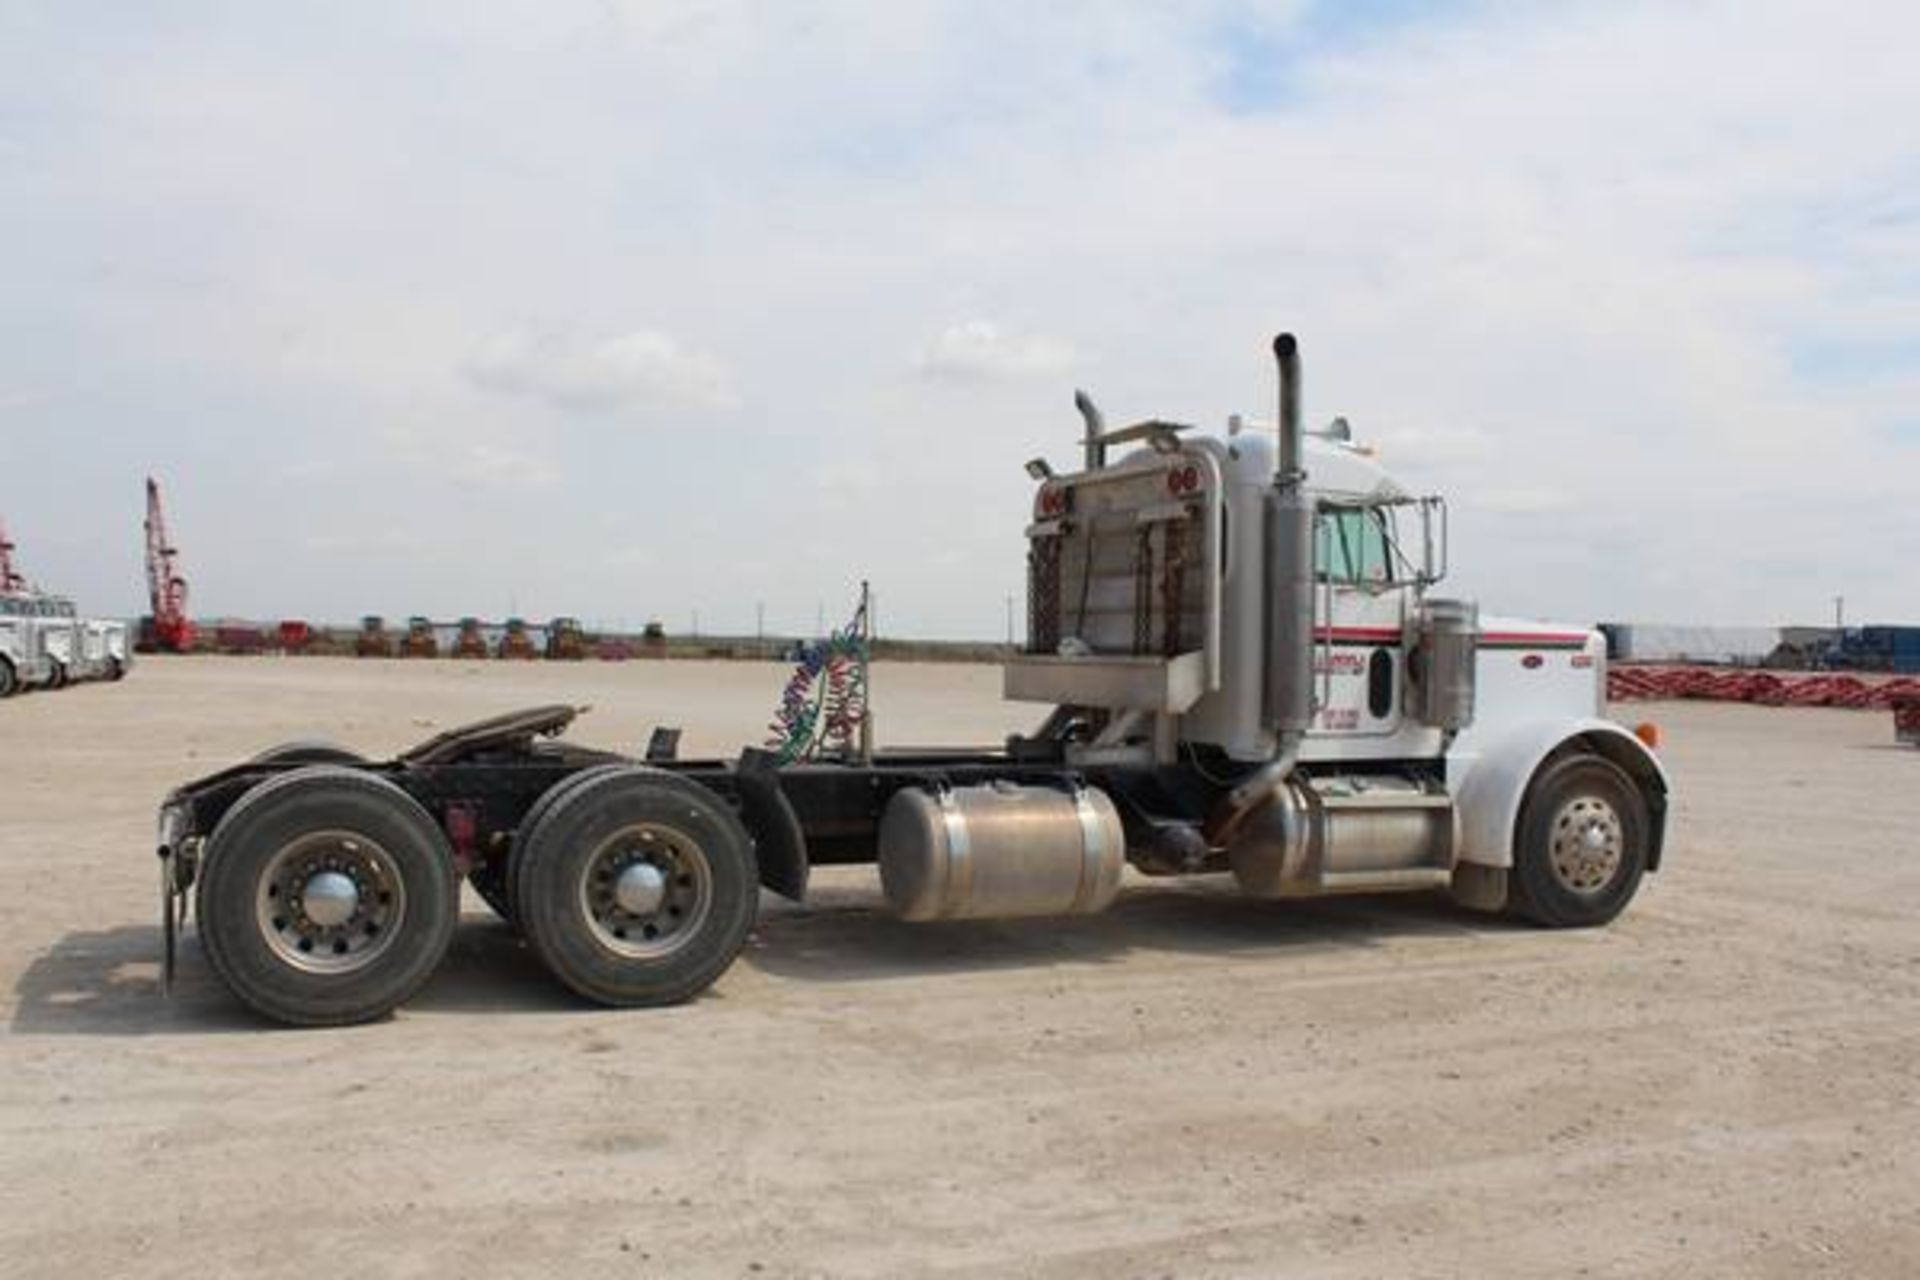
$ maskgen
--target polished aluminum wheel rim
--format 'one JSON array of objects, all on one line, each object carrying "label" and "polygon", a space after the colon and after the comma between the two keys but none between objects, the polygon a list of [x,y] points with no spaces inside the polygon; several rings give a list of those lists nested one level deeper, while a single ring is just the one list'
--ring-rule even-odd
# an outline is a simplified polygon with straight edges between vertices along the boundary
[{"label": "polished aluminum wheel rim", "polygon": [[1550,836],[1550,862],[1556,879],[1568,890],[1581,895],[1597,894],[1611,883],[1622,864],[1625,837],[1619,815],[1607,801],[1591,796],[1580,796],[1563,805],[1554,818]]},{"label": "polished aluminum wheel rim", "polygon": [[579,887],[580,908],[590,924],[596,942],[619,956],[637,959],[659,959],[679,951],[695,937],[711,909],[714,883],[710,866],[700,846],[685,833],[662,823],[639,823],[614,833],[600,844],[584,864]]},{"label": "polished aluminum wheel rim", "polygon": [[256,898],[257,923],[264,941],[280,959],[305,972],[324,974],[351,973],[372,963],[389,948],[406,911],[405,892],[396,863],[384,848],[356,832],[324,831],[305,834],[281,848],[267,865]]}]

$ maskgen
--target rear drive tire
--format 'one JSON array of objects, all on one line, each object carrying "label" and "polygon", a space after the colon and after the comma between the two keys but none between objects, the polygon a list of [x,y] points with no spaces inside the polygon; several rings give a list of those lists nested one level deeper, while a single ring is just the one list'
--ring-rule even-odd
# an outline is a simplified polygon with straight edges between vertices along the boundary
[{"label": "rear drive tire", "polygon": [[380,1019],[414,994],[438,966],[451,940],[458,909],[458,884],[451,851],[436,824],[412,798],[385,779],[338,766],[314,765],[257,784],[226,813],[209,842],[198,877],[196,908],[203,947],[213,968],[241,1001],[270,1018],[293,1025],[339,1025]]},{"label": "rear drive tire", "polygon": [[0,656],[0,699],[11,697],[19,690],[19,684],[16,672],[10,660]]},{"label": "rear drive tire", "polygon": [[731,808],[712,791],[675,775],[642,766],[616,766],[584,776],[563,791],[528,829],[514,859],[515,901],[524,933],[538,956],[561,981],[587,999],[616,1006],[657,1006],[683,1002],[705,990],[731,965],[753,927],[758,908],[758,872],[750,837]]},{"label": "rear drive tire", "polygon": [[1644,798],[1634,783],[1615,763],[1582,753],[1549,766],[1531,785],[1519,818],[1508,905],[1511,912],[1548,927],[1591,927],[1614,920],[1634,896],[1647,864],[1650,825]]}]

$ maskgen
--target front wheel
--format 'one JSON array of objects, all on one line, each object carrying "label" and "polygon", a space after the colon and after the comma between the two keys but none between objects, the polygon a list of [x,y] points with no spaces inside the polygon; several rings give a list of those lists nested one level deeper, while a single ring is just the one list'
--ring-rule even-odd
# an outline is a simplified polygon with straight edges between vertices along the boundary
[{"label": "front wheel", "polygon": [[15,670],[10,661],[0,656],[0,700],[9,697],[18,692],[19,684]]},{"label": "front wheel", "polygon": [[1532,784],[1519,819],[1513,871],[1509,888],[1509,908],[1516,914],[1551,927],[1584,927],[1604,924],[1616,917],[1633,897],[1646,869],[1649,845],[1649,822],[1645,800],[1631,779],[1614,763],[1593,755],[1575,755],[1550,766]]},{"label": "front wheel", "polygon": [[759,876],[750,838],[730,807],[706,787],[653,768],[628,767],[594,772],[566,788],[517,843],[512,863],[514,901],[520,925],[537,955],[563,983],[587,998],[609,1005],[650,1006],[682,1002],[704,991],[729,967],[750,933],[757,913]]},{"label": "front wheel", "polygon": [[369,1021],[385,1015],[412,995],[429,977],[449,947],[458,912],[458,885],[451,852],[431,818],[412,798],[385,779],[338,766],[314,765],[280,775],[254,787],[225,814],[209,842],[196,885],[199,932],[210,964],[241,1000],[270,1018],[296,1025],[336,1025]]}]

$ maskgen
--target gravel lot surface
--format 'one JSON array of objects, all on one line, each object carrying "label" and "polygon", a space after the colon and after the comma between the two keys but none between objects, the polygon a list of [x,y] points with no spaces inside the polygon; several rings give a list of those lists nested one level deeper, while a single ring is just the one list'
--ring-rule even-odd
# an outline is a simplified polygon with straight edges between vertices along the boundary
[{"label": "gravel lot surface", "polygon": [[[1702,704],[1634,705],[1625,716],[1660,721],[1681,793],[1665,870],[1609,930],[1541,933],[1418,897],[1276,905],[1240,900],[1221,884],[1133,881],[1112,913],[1078,921],[904,925],[883,914],[870,870],[833,871],[804,909],[770,899],[750,949],[708,997],[672,1011],[605,1012],[571,1000],[473,899],[441,975],[384,1025],[296,1033],[260,1024],[224,995],[190,937],[175,999],[159,998],[153,807],[167,787],[281,740],[317,733],[384,753],[464,720],[535,702],[592,702],[577,739],[636,750],[655,721],[685,725],[684,750],[726,752],[762,735],[785,671],[742,664],[529,665],[149,658],[126,681],[0,703],[0,1275],[14,1276],[1279,1276],[1886,1276],[1920,1275],[1920,751],[1895,747],[1885,715]],[[992,668],[886,665],[874,673],[883,744],[984,743],[1037,717],[1000,701]]]}]

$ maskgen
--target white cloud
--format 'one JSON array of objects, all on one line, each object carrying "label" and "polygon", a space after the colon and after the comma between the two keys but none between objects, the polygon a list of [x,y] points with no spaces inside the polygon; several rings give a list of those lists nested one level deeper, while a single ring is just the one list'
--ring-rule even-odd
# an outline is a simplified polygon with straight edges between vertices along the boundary
[{"label": "white cloud", "polygon": [[457,477],[478,487],[500,490],[520,490],[549,488],[559,483],[561,476],[559,468],[549,460],[516,448],[485,442],[473,442],[457,448],[454,455]]},{"label": "white cloud", "polygon": [[589,339],[518,329],[495,334],[484,342],[464,366],[474,383],[493,391],[543,400],[563,410],[594,412],[629,408],[730,407],[740,400],[728,365],[711,353],[689,349],[664,333],[646,328],[604,338]]},{"label": "white cloud", "polygon": [[962,381],[994,380],[1057,373],[1073,367],[1076,357],[1071,344],[1045,336],[1008,334],[989,321],[975,319],[949,326],[928,343],[916,357],[916,368],[929,377]]}]

